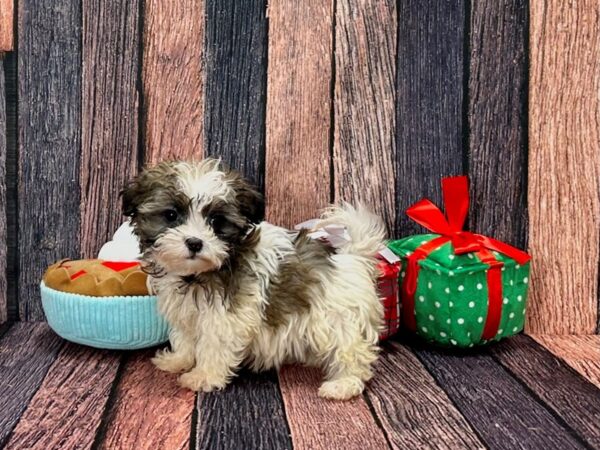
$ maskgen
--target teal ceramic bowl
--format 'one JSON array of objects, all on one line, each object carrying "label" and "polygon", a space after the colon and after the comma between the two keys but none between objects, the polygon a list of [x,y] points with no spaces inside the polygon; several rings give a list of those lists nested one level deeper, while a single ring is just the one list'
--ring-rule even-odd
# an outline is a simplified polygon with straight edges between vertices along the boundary
[{"label": "teal ceramic bowl", "polygon": [[155,346],[164,343],[168,340],[168,326],[164,319],[157,312],[157,298],[153,296],[134,296],[94,297],[57,291],[48,287],[42,282],[40,286],[43,308],[49,325],[57,334],[65,339],[76,343],[104,349],[132,350]]}]

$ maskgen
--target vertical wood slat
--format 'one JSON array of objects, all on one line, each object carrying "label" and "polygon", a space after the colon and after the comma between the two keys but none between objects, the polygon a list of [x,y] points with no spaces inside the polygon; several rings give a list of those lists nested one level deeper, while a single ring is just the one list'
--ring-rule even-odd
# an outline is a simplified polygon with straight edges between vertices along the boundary
[{"label": "vertical wood slat", "polygon": [[7,131],[6,122],[6,96],[5,81],[2,56],[0,53],[0,324],[6,322],[8,317],[7,275],[7,220],[8,216],[7,203],[6,175],[7,153],[7,148],[6,135]]},{"label": "vertical wood slat", "polygon": [[598,307],[598,272],[600,233],[600,192],[598,188],[600,177],[600,106],[597,95],[600,90],[600,26],[598,21],[600,6],[596,0],[584,0],[576,2],[530,2],[530,34],[529,159],[529,248],[533,258],[530,304],[526,332],[540,334],[591,334],[597,331]]},{"label": "vertical wood slat", "polygon": [[279,373],[279,382],[294,448],[303,449],[325,450],[334,448],[355,449],[381,449],[387,447],[385,437],[377,425],[363,397],[358,397],[347,402],[333,401],[322,399],[317,394],[319,387],[323,380],[323,376],[320,369],[297,366],[284,366]]},{"label": "vertical wood slat", "polygon": [[470,228],[474,231],[524,248],[527,240],[527,207],[526,203],[527,157],[526,141],[527,95],[527,23],[528,13],[526,0],[509,0],[503,1],[486,0],[471,2],[470,31],[470,59],[468,120],[470,132],[469,155],[469,173],[471,188]]},{"label": "vertical wood slat", "polygon": [[453,354],[440,350],[419,348],[415,350],[418,357],[460,411],[471,424],[488,448],[541,448],[557,450],[586,448],[579,438],[573,435],[568,427],[558,419],[507,371],[488,354],[483,353],[463,354]]},{"label": "vertical wood slat", "polygon": [[353,202],[362,201],[384,218],[389,230],[394,230],[396,216],[395,193],[395,87],[396,43],[397,33],[395,0],[338,0],[336,4],[335,49],[334,139],[333,154],[335,197],[336,201],[343,200]]},{"label": "vertical wood slat", "polygon": [[0,338],[0,412],[0,448],[4,447],[8,437],[43,380],[48,370],[64,343],[45,323],[16,323]]},{"label": "vertical wood slat", "polygon": [[145,161],[152,164],[168,159],[176,159],[203,158],[203,104],[204,89],[203,80],[204,0],[183,0],[177,1],[151,0],[144,0],[142,83],[143,87],[143,121],[145,152]]},{"label": "vertical wood slat", "polygon": [[19,54],[19,195],[19,315],[22,320],[40,320],[44,318],[40,300],[38,283],[45,267],[59,259],[67,257],[76,258],[80,256],[80,196],[81,100],[81,2],[77,0],[59,0],[48,3],[29,0],[21,0],[19,4],[18,50]]},{"label": "vertical wood slat", "polygon": [[41,386],[32,399],[9,439],[5,449],[24,449],[39,450],[51,448],[69,449],[90,448],[94,440],[121,358],[118,353],[67,343],[60,352],[56,360],[49,370]]},{"label": "vertical wood slat", "polygon": [[568,335],[564,336],[556,335],[533,335],[532,338],[552,352],[555,355],[563,360],[600,389],[600,336],[596,335],[578,336]]},{"label": "vertical wood slat", "polygon": [[282,399],[277,383],[277,374],[273,371],[256,374],[243,369],[239,374],[224,390],[207,393],[199,393],[197,399],[197,413],[198,417],[196,429],[195,449],[244,449],[265,448],[277,450],[282,449],[291,449],[292,445],[286,423]]},{"label": "vertical wood slat", "polygon": [[14,42],[14,0],[0,0],[0,53],[13,50]]},{"label": "vertical wood slat", "polygon": [[178,386],[176,376],[158,370],[150,361],[153,351],[136,352],[126,361],[114,395],[114,400],[107,415],[108,419],[101,438],[98,442],[98,448],[113,449],[155,449],[160,448],[176,450],[189,448],[190,435],[195,396],[193,392]]},{"label": "vertical wood slat", "polygon": [[368,385],[367,395],[373,405],[374,412],[386,433],[393,449],[418,448],[483,448],[483,444],[471,426],[454,405],[443,390],[438,386],[433,378],[409,349],[393,341],[383,347],[383,351],[377,363],[375,376]]},{"label": "vertical wood slat", "polygon": [[269,3],[269,54],[267,94],[266,179],[267,219],[276,224],[290,227],[297,223],[315,216],[320,209],[328,204],[330,199],[330,141],[333,26],[333,0],[322,1],[310,0],[299,2],[292,0],[275,0]]},{"label": "vertical wood slat", "polygon": [[414,234],[422,231],[421,227],[408,219],[404,212],[411,204],[424,197],[428,197],[437,204],[441,204],[441,177],[463,174],[463,130],[466,125],[463,119],[463,57],[465,26],[465,2],[440,2],[436,0],[399,0],[398,5],[398,54],[396,85],[397,89],[396,126],[397,157],[396,162],[396,184],[397,214],[396,231],[399,235]]},{"label": "vertical wood slat", "polygon": [[267,34],[266,0],[248,0],[241,2],[234,0],[206,0],[206,36],[204,49],[206,63],[205,94],[205,154],[221,158],[226,164],[242,173],[256,184],[260,191],[264,191],[265,120],[266,100]]},{"label": "vertical wood slat", "polygon": [[137,83],[139,59],[139,0],[122,0],[118,2],[107,2],[100,0],[83,0],[83,80],[81,179],[81,250],[83,257],[94,258],[103,243],[108,241],[123,220],[119,206],[119,193],[126,181],[136,173],[138,158],[138,100]]}]

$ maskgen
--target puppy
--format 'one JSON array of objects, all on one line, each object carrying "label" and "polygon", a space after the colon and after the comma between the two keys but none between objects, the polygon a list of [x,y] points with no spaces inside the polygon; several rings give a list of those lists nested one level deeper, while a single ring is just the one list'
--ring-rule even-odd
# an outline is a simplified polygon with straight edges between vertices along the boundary
[{"label": "puppy", "polygon": [[224,167],[217,160],[207,159],[200,162],[165,162],[144,171],[126,186],[123,193],[123,214],[130,216],[143,253],[142,265],[150,277],[150,284],[158,299],[159,310],[171,326],[170,337],[171,350],[159,351],[152,362],[162,370],[180,374],[179,383],[190,390],[210,391],[224,388],[243,363],[257,371],[279,367],[285,363],[295,362],[322,367],[326,378],[319,390],[319,395],[326,398],[344,400],[360,394],[372,374],[371,366],[378,354],[378,335],[382,325],[383,310],[376,289],[376,252],[383,247],[385,236],[383,222],[362,207],[330,207],[322,217],[322,224],[332,223],[345,225],[352,241],[337,249],[309,237],[306,230],[295,232],[260,221],[264,211],[264,203],[260,194],[237,173]]}]

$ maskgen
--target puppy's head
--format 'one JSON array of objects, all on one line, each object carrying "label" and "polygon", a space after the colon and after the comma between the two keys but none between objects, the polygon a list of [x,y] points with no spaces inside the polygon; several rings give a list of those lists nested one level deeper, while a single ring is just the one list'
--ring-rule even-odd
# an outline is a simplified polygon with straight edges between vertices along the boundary
[{"label": "puppy's head", "polygon": [[124,214],[131,217],[135,232],[138,236],[146,265],[157,273],[168,273],[183,276],[218,270],[229,259],[233,257],[243,248],[251,233],[253,225],[260,221],[264,212],[264,203],[261,195],[245,180],[238,173],[223,167],[218,160],[207,159],[197,163],[175,162],[166,162],[145,170],[137,177],[128,183],[122,192]]}]

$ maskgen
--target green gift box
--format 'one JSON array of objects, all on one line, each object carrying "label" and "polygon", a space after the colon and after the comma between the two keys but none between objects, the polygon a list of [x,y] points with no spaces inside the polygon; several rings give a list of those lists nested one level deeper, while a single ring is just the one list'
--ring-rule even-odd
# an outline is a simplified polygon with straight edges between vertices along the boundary
[{"label": "green gift box", "polygon": [[443,178],[442,184],[446,217],[429,199],[421,200],[407,210],[409,217],[435,233],[412,236],[389,243],[389,248],[402,259],[403,270],[400,275],[403,326],[428,340],[445,346],[468,347],[501,339],[518,333],[523,329],[527,302],[527,288],[529,283],[530,257],[524,252],[494,239],[462,230],[468,210],[468,182],[466,177]]}]

